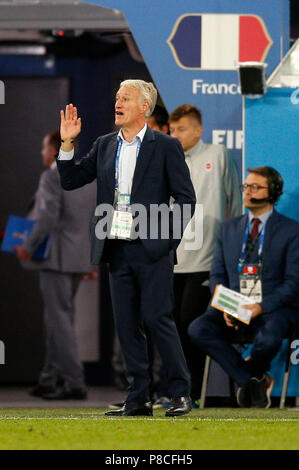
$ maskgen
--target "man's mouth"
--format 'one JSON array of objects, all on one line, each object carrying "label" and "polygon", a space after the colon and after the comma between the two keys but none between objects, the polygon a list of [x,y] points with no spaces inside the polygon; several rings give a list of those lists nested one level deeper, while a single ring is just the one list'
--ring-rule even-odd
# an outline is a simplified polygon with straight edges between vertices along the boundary
[{"label": "man's mouth", "polygon": [[120,111],[116,111],[115,114],[118,116],[123,116],[124,113]]}]

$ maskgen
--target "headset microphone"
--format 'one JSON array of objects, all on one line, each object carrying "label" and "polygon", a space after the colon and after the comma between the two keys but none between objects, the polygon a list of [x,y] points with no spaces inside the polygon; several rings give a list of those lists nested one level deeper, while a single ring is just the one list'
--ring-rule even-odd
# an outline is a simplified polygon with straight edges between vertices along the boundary
[{"label": "headset microphone", "polygon": [[258,199],[254,198],[250,198],[250,202],[256,204],[261,204],[266,202],[270,202],[271,200],[271,198],[269,197],[265,198]]},{"label": "headset microphone", "polygon": [[269,196],[266,198],[259,199],[255,198],[250,198],[250,202],[256,204],[262,204],[268,202],[274,205],[277,203],[280,197],[283,193],[283,180],[280,174],[276,170],[271,167],[264,166],[266,167],[259,167],[255,169],[253,168],[248,168],[249,173],[255,173],[259,174],[267,178],[268,184],[269,190],[268,188]]}]

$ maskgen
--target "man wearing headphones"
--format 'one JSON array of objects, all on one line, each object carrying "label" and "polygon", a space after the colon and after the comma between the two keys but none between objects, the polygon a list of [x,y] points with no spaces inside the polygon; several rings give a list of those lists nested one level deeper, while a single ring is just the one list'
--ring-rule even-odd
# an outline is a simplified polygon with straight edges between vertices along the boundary
[{"label": "man wearing headphones", "polygon": [[[248,326],[240,322],[233,317],[209,306],[204,315],[194,320],[188,329],[191,339],[207,354],[217,361],[228,374],[238,384],[237,399],[239,406],[246,407],[268,408],[271,404],[270,395],[275,380],[266,373],[270,368],[270,363],[280,348],[282,340],[294,326],[299,325],[299,223],[278,213],[273,207],[282,193],[283,181],[279,173],[272,168],[264,166],[250,169],[245,184],[242,185],[244,206],[249,210],[248,214],[228,220],[221,225],[215,250],[210,276],[210,287],[213,294],[216,285],[220,284],[248,296],[252,299],[252,304],[243,307],[252,311],[251,320]],[[237,350],[232,346],[235,331],[244,328],[243,334],[254,339],[250,359],[245,361]]]}]

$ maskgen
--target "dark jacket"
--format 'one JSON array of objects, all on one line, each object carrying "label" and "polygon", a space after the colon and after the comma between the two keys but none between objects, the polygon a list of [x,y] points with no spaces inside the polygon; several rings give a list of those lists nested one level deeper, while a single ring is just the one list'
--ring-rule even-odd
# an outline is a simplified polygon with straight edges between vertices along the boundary
[{"label": "dark jacket", "polygon": [[[176,205],[182,210],[184,205],[188,205],[192,217],[195,207],[195,194],[181,144],[175,139],[160,132],[147,128],[138,156],[133,181],[131,195],[131,204],[141,204],[145,207],[148,219],[150,214],[151,204],[159,205],[164,204],[168,206],[172,196]],[[69,161],[57,160],[58,168],[60,174],[62,187],[66,190],[72,190],[91,182],[97,177],[97,206],[105,204],[113,206],[115,190],[115,159],[117,148],[117,132],[97,138],[90,152],[76,166],[74,159]],[[180,236],[175,239],[173,238],[174,226],[178,221],[173,219],[170,213],[170,230],[169,237],[163,239],[160,234],[158,239],[150,238],[148,225],[148,236],[142,242],[149,255],[155,260],[167,254],[170,250],[175,250],[179,243],[184,229],[191,217],[183,219]],[[102,260],[109,261],[109,256],[105,251],[106,239],[99,239],[95,234],[95,227],[104,216],[98,209],[94,218],[91,233],[92,240],[91,257],[92,264],[97,264]],[[111,223],[111,215],[109,213],[107,227],[108,234]]]}]

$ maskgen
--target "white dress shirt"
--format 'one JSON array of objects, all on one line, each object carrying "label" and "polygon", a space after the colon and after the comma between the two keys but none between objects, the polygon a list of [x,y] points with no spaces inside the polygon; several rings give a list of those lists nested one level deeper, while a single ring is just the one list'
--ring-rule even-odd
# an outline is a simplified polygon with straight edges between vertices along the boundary
[{"label": "white dress shirt", "polygon": [[118,134],[118,142],[121,138],[122,143],[119,161],[119,193],[124,194],[131,194],[132,185],[138,154],[139,149],[144,137],[147,128],[146,124],[142,129],[134,138],[132,142],[127,142],[123,137],[121,129]]},{"label": "white dress shirt", "polygon": [[250,234],[253,226],[254,218],[258,218],[260,221],[260,223],[258,227],[258,233],[260,234],[263,228],[267,222],[269,218],[272,215],[273,209],[272,207],[270,210],[264,213],[257,217],[253,215],[251,211],[249,211],[249,216],[250,230]]}]

